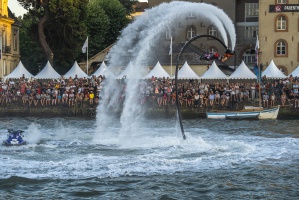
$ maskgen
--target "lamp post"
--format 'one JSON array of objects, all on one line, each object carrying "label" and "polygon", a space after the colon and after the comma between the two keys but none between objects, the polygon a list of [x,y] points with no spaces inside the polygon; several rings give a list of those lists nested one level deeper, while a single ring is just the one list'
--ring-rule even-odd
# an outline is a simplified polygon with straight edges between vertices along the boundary
[{"label": "lamp post", "polygon": [[41,63],[36,63],[38,64],[39,72],[40,72],[41,67]]},{"label": "lamp post", "polygon": [[211,38],[216,40],[226,49],[225,54],[228,55],[227,58],[235,54],[234,53],[232,50],[229,50],[225,43],[223,41],[216,37],[215,36],[203,34],[204,35],[198,35],[192,38],[182,47],[178,56],[177,59],[175,74],[175,79],[176,97],[176,103],[177,107],[178,117],[180,124],[181,132],[184,140],[186,139],[186,135],[185,135],[182,122],[181,111],[178,95],[178,79],[177,81],[178,75],[178,67],[180,62],[180,58],[182,54],[183,54],[185,50],[193,41],[198,39],[199,38]]}]

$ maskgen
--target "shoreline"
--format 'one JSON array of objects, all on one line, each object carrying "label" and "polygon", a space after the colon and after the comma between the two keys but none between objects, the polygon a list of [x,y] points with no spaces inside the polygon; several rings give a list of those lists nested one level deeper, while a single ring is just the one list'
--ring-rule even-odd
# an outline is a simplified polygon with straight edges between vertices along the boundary
[{"label": "shoreline", "polygon": [[[4,105],[0,105],[0,117],[40,117],[44,118],[59,117],[70,117],[91,119],[96,118],[97,108],[97,104],[89,105],[89,102],[85,102],[71,106],[67,104],[52,105],[44,106],[24,105],[20,102],[13,102],[13,104]],[[247,101],[233,104],[228,107],[219,107],[219,106],[199,108],[194,108],[183,106],[181,108],[181,112],[183,119],[201,119],[206,118],[206,112],[213,110],[237,110],[242,108],[246,105],[258,106],[258,101]],[[145,113],[145,117],[150,118],[172,118],[177,114],[177,110],[175,105],[169,105],[158,107],[157,105],[153,105],[152,106],[153,102],[149,102],[146,109]],[[299,109],[294,109],[291,104],[289,105],[281,106],[278,116],[278,119],[299,119]]]}]

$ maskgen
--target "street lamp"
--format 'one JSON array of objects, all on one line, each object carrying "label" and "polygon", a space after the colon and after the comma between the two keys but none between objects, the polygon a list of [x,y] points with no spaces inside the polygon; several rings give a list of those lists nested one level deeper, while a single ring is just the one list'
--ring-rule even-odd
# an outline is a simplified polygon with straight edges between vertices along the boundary
[{"label": "street lamp", "polygon": [[41,63],[36,63],[38,64],[39,72],[40,72],[41,67]]}]

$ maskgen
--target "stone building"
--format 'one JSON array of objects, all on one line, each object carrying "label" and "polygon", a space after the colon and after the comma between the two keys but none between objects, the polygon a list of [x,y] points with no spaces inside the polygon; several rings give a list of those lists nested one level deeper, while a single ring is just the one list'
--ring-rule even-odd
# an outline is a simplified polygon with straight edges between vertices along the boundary
[{"label": "stone building", "polygon": [[288,76],[299,64],[299,0],[259,0],[259,32],[260,54],[259,60],[264,66],[268,66],[272,59],[277,66]]},{"label": "stone building", "polygon": [[0,71],[0,77],[6,76],[7,75],[16,67],[20,60],[19,36],[19,29],[21,25],[19,22],[17,22],[15,17],[8,7],[8,0],[0,0],[0,44],[1,48]]},{"label": "stone building", "polygon": [[[255,47],[258,30],[258,14],[259,4],[258,0],[225,0],[227,1],[219,0],[187,0],[187,2],[208,3],[216,6],[223,10],[229,17],[235,25],[236,33],[237,37],[234,57],[224,63],[220,63],[218,64],[226,65],[233,69],[241,64],[243,59],[248,67],[253,68],[256,62],[255,55]],[[217,28],[210,24],[207,24],[201,21],[201,19],[187,17],[182,19],[181,24],[180,30],[180,34],[176,33],[176,36],[174,40],[174,44],[184,43],[194,36],[204,34],[212,35],[217,37],[219,36]],[[218,51],[220,54],[223,49],[220,43],[214,40],[207,39],[204,41],[194,41],[194,46],[198,48],[198,54],[200,51],[207,52],[213,52]],[[172,2],[169,0],[148,0],[149,8],[156,6],[164,2]],[[202,65],[203,70],[193,69],[201,75],[206,69],[206,67]],[[187,62],[192,64],[192,60]],[[166,44],[168,42],[166,37]]]},{"label": "stone building", "polygon": [[[259,48],[260,46],[258,61],[263,67],[264,70],[272,59],[281,71],[288,75],[299,65],[299,39],[298,35],[299,29],[299,0],[225,0],[186,0],[189,2],[210,3],[224,10],[226,14],[230,17],[235,25],[237,38],[235,50],[236,54],[233,59],[230,60],[226,63],[230,66],[239,66],[242,61],[242,59],[251,70],[255,64],[256,66],[256,53],[255,48],[257,40],[257,35],[259,35]],[[197,19],[194,20],[188,19],[184,22],[185,30],[184,28],[185,35],[183,34],[179,39],[177,36],[174,42],[184,42],[188,40],[186,35],[191,24],[194,28],[194,35],[205,33],[217,35],[217,26],[214,31],[212,27],[207,24],[203,26],[201,22]],[[205,49],[211,50],[219,48],[217,43],[213,44],[206,43],[208,47],[199,43],[195,45],[201,49]],[[170,2],[170,0],[148,0],[150,8],[158,5],[164,2]]]}]

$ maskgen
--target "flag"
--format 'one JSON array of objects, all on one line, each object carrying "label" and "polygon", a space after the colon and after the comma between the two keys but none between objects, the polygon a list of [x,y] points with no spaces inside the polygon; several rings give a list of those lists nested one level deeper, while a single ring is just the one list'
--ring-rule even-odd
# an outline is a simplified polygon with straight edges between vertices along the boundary
[{"label": "flag", "polygon": [[171,39],[170,46],[169,55],[173,54],[172,53],[172,37],[171,35]]},{"label": "flag", "polygon": [[82,53],[86,53],[88,46],[88,36],[82,48]]},{"label": "flag", "polygon": [[255,55],[256,59],[256,63],[258,66],[258,62],[259,50],[259,42],[258,35],[255,37],[257,37],[255,49],[255,51],[256,57]]}]

